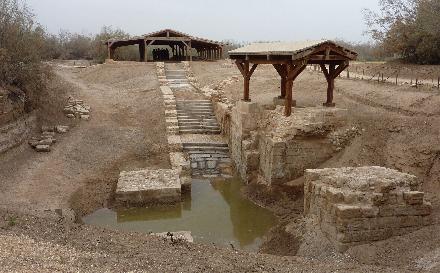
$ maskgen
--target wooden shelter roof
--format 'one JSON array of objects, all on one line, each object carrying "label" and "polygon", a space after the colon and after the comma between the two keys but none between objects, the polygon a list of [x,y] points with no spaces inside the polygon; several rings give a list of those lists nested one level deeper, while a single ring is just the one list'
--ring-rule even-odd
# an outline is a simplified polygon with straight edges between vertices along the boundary
[{"label": "wooden shelter roof", "polygon": [[191,41],[192,47],[197,48],[201,48],[205,47],[210,48],[215,48],[222,47],[223,43],[216,41],[198,37],[174,30],[170,29],[165,29],[157,31],[146,34],[125,39],[110,39],[104,43],[116,47],[122,46],[133,45],[138,44],[143,41],[151,41],[155,40],[155,45],[166,45],[173,42],[185,41],[187,42]]},{"label": "wooden shelter roof", "polygon": [[317,41],[284,42],[259,43],[255,43],[228,52],[230,57],[233,59],[239,59],[253,57],[266,56],[267,58],[274,57],[278,57],[295,61],[314,55],[322,54],[322,51],[330,50],[333,55],[338,55],[342,58],[349,60],[355,60],[358,54],[330,40],[319,40]]}]

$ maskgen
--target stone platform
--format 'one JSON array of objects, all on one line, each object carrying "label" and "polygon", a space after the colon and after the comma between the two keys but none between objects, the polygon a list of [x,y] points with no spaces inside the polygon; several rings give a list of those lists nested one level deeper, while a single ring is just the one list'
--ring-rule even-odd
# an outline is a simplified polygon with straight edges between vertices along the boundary
[{"label": "stone platform", "polygon": [[361,167],[357,168],[345,168],[306,170],[305,176],[306,180],[304,190],[304,215],[317,217],[321,229],[339,251],[344,251],[351,246],[381,240],[411,232],[432,223],[431,213],[432,209],[431,204],[425,201],[423,192],[418,191],[419,186],[415,176],[382,167]]},{"label": "stone platform", "polygon": [[120,173],[116,191],[116,200],[119,202],[137,205],[150,204],[175,203],[181,201],[181,184],[178,171],[169,169],[160,169],[158,170],[143,170],[127,172],[124,171]]}]

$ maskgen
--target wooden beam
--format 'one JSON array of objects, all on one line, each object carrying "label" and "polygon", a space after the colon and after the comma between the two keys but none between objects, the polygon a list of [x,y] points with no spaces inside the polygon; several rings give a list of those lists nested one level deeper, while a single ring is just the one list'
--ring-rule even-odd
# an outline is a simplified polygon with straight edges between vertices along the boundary
[{"label": "wooden beam", "polygon": [[285,110],[285,116],[290,116],[292,112],[293,92],[293,83],[296,78],[304,71],[307,66],[307,60],[303,60],[302,62],[296,64],[296,65],[293,63],[287,64],[287,68],[286,87]]},{"label": "wooden beam", "polygon": [[286,94],[286,89],[287,69],[287,65],[283,64],[273,64],[274,67],[280,76],[281,78],[281,96],[280,94],[279,98],[285,98]]},{"label": "wooden beam", "polygon": [[146,40],[150,40],[167,41],[191,41],[191,39],[190,38],[182,37],[155,37],[151,36],[149,37],[145,37]]},{"label": "wooden beam", "polygon": [[244,86],[243,101],[250,101],[249,90],[250,83],[250,79],[253,73],[257,67],[258,65],[254,63],[250,69],[250,63],[245,61],[245,62],[235,61],[236,64],[244,79]]}]

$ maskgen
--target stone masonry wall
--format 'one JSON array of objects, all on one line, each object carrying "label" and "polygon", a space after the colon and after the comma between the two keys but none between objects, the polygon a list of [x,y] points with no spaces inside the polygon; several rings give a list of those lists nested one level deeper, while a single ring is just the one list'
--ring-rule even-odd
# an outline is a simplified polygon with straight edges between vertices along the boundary
[{"label": "stone masonry wall", "polygon": [[5,125],[0,127],[0,154],[14,147],[19,145],[24,142],[28,138],[29,138],[32,131],[35,127],[36,121],[36,117],[33,115],[25,115],[20,118],[16,119],[16,120]]},{"label": "stone masonry wall", "polygon": [[328,160],[334,153],[340,149],[339,145],[348,136],[352,136],[352,130],[345,129],[345,115],[346,111],[342,109],[317,107],[309,108],[295,108],[291,117],[284,117],[282,107],[278,107],[274,110],[265,110],[256,103],[239,101],[232,109],[230,116],[230,122],[229,139],[232,159],[241,178],[247,182],[255,180],[269,185],[286,183],[303,175],[305,169],[314,167]]},{"label": "stone masonry wall", "polygon": [[419,186],[416,177],[408,174],[381,167],[362,167],[358,168],[350,168],[307,170],[304,191],[304,215],[316,217],[323,232],[339,251],[344,251],[351,246],[386,239],[392,236],[400,235],[414,231],[424,226],[432,223],[431,213],[432,209],[431,204],[425,201],[423,192],[418,191]]}]

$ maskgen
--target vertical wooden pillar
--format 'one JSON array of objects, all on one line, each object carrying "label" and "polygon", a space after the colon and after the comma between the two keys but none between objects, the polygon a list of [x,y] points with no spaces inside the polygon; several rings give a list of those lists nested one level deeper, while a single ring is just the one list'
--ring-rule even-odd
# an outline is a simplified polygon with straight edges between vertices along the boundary
[{"label": "vertical wooden pillar", "polygon": [[340,64],[339,65],[336,69],[336,64],[331,64],[330,63],[328,71],[326,65],[324,64],[320,64],[321,69],[323,72],[326,78],[328,84],[327,91],[327,99],[325,103],[323,103],[323,106],[328,107],[334,107],[336,103],[333,103],[334,90],[335,84],[335,78],[339,76],[349,65],[348,62],[345,62]]},{"label": "vertical wooden pillar", "polygon": [[193,59],[192,56],[192,44],[190,40],[189,43],[189,60],[191,63]]},{"label": "vertical wooden pillar", "polygon": [[140,62],[145,62],[145,49],[146,51],[145,41],[143,41],[139,43],[139,50]]},{"label": "vertical wooden pillar", "polygon": [[285,64],[274,64],[273,66],[277,71],[281,79],[281,83],[280,87],[281,91],[281,95],[279,97],[280,99],[284,99],[286,97],[287,81],[287,65]]},{"label": "vertical wooden pillar", "polygon": [[293,102],[293,83],[296,78],[302,73],[307,66],[307,60],[303,60],[302,62],[295,65],[291,63],[287,64],[286,67],[287,76],[286,77],[286,88],[285,107],[285,116],[290,116],[292,112]]},{"label": "vertical wooden pillar", "polygon": [[250,66],[249,61],[243,61],[237,60],[236,63],[237,66],[243,76],[244,80],[244,86],[243,101],[251,101],[250,98],[249,92],[250,86],[250,79],[257,66],[257,64],[253,64],[252,68],[250,70],[249,67]]},{"label": "vertical wooden pillar", "polygon": [[286,88],[285,93],[286,91],[285,98],[285,116],[290,116],[292,112],[293,90],[293,80],[286,80]]}]

